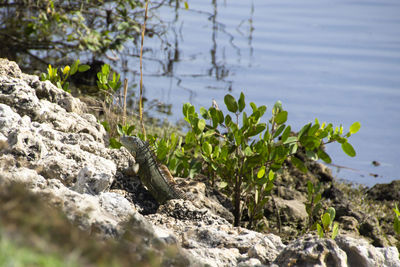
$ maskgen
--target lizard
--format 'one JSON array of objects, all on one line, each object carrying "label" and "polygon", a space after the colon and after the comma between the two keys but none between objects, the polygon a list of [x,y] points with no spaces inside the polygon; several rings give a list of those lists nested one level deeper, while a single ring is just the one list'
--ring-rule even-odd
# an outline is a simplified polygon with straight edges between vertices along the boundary
[{"label": "lizard", "polygon": [[160,204],[164,204],[167,200],[185,198],[183,192],[176,188],[176,184],[171,174],[166,166],[158,163],[154,154],[149,147],[148,143],[135,136],[127,136],[123,135],[120,139],[121,144],[134,156],[139,166],[137,173],[141,181],[146,187],[152,195]]}]

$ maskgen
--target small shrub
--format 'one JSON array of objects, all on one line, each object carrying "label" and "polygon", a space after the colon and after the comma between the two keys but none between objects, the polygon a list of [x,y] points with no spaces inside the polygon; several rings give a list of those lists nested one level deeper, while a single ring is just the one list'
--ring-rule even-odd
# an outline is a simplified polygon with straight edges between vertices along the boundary
[{"label": "small shrub", "polygon": [[97,73],[97,85],[100,91],[104,94],[106,103],[111,104],[113,100],[113,96],[116,91],[121,87],[120,75],[113,71],[112,76],[111,76],[110,67],[108,64],[104,64],[101,69],[101,71]]},{"label": "small shrub", "polygon": [[309,228],[311,229],[316,227],[315,223],[314,218],[317,217],[322,207],[321,200],[322,196],[321,195],[321,184],[319,183],[315,185],[309,181],[307,183],[307,196],[306,211],[308,215],[309,219]]},{"label": "small shrub", "polygon": [[70,92],[69,86],[69,82],[67,80],[70,76],[74,75],[77,72],[84,72],[90,69],[90,66],[82,64],[81,66],[80,62],[78,58],[72,65],[72,66],[67,65],[63,68],[59,70],[58,68],[54,68],[50,65],[48,66],[47,73],[42,73],[41,76],[41,80],[43,81],[48,80],[50,81],[59,88],[64,90],[65,91]]},{"label": "small shrub", "polygon": [[331,238],[332,239],[336,239],[335,238],[339,232],[339,224],[336,222],[334,222],[335,215],[336,213],[334,208],[333,207],[329,207],[321,217],[321,224],[319,223],[316,224],[319,237],[322,238],[330,234]]},{"label": "small shrub", "polygon": [[216,105],[207,109],[201,107],[198,115],[195,110],[194,106],[189,103],[184,104],[183,109],[184,119],[189,123],[190,129],[186,135],[183,152],[191,158],[200,158],[203,168],[213,184],[218,180],[218,185],[231,199],[234,208],[235,226],[240,224],[243,206],[242,201],[247,205],[250,229],[263,219],[263,208],[273,187],[277,172],[281,170],[285,160],[290,160],[300,171],[307,172],[306,165],[295,155],[300,144],[306,151],[306,157],[315,160],[321,159],[328,163],[332,162],[330,156],[324,151],[323,146],[328,143],[339,142],[347,155],[353,157],[357,154],[347,139],[359,130],[360,126],[359,122],[352,124],[348,133],[344,134],[342,125],[334,128],[332,124],[320,124],[316,118],[315,124],[309,123],[304,125],[297,135],[292,135],[291,126],[285,124],[289,113],[283,109],[282,105],[279,101],[272,107],[272,116],[266,124],[259,121],[267,109],[264,105],[257,107],[255,103],[250,103],[251,111],[249,115],[245,111],[245,97],[242,92],[238,100],[228,93],[223,100],[230,114],[225,115]]}]

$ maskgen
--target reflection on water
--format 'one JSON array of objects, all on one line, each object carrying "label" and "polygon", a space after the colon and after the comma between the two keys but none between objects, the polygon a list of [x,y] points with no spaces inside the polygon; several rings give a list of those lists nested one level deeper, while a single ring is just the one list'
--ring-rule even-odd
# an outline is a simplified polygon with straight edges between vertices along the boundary
[{"label": "reflection on water", "polygon": [[[322,121],[344,124],[346,129],[354,120],[362,123],[361,132],[349,139],[359,153],[355,159],[349,158],[335,145],[328,146],[328,151],[335,160],[335,164],[348,167],[339,169],[338,177],[369,185],[379,182],[387,182],[400,177],[399,173],[400,144],[397,140],[400,127],[400,19],[400,2],[394,0],[338,1],[284,0],[224,1],[212,0],[208,2],[197,0],[190,0],[190,11],[180,7],[178,1],[170,1],[170,7],[163,7],[155,11],[166,23],[166,37],[161,39],[145,39],[147,49],[145,64],[145,93],[148,98],[155,98],[163,103],[172,105],[172,121],[180,119],[182,103],[189,101],[198,106],[210,106],[212,98],[222,105],[224,95],[228,92],[237,95],[244,90],[248,102],[270,106],[277,100],[281,100],[289,113],[289,122],[296,129],[317,117]],[[125,65],[130,81],[137,78],[138,62],[136,57],[126,56]],[[382,163],[377,168],[372,164],[374,160]],[[379,173],[378,178],[371,177],[369,173]],[[126,55],[132,52],[131,48],[125,51]]]}]

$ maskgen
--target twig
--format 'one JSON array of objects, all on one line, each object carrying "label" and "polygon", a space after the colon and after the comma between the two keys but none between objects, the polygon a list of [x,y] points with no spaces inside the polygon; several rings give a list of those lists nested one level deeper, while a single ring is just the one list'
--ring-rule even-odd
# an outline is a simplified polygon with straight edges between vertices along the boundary
[{"label": "twig", "polygon": [[144,22],[142,26],[141,40],[140,59],[140,94],[139,107],[140,123],[142,128],[142,132],[145,139],[146,137],[146,133],[145,128],[143,122],[143,99],[142,101],[143,93],[143,72],[142,68],[143,48],[145,34],[148,9],[148,4],[149,0],[146,0],[145,9],[145,13]]},{"label": "twig", "polygon": [[126,77],[124,80],[124,87],[123,104],[123,122],[124,126],[126,122],[126,102],[127,92],[128,84],[128,80]]}]

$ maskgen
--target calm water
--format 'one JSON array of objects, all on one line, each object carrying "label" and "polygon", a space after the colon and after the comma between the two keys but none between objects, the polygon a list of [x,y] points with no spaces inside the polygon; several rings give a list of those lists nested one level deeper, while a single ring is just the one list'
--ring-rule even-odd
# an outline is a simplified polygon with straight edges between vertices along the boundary
[{"label": "calm water", "polygon": [[[336,124],[343,123],[346,130],[355,121],[360,121],[362,125],[361,131],[349,139],[357,151],[357,158],[349,158],[341,150],[339,145],[331,144],[327,148],[335,163],[359,171],[331,168],[338,178],[369,185],[400,179],[400,35],[400,0],[352,1],[263,0],[245,1],[241,0],[219,1],[189,0],[190,9],[166,7],[153,11],[167,22],[168,42],[160,42],[155,38],[145,40],[145,45],[149,50],[146,57],[161,59],[163,63],[147,59],[144,64],[146,97],[150,99],[156,98],[166,104],[172,104],[172,116],[166,116],[170,120],[175,121],[181,118],[182,103],[190,101],[198,108],[202,106],[209,107],[213,98],[222,106],[224,95],[229,92],[237,97],[244,90],[247,104],[251,101],[272,107],[276,100],[281,100],[289,115],[288,123],[298,130],[306,123],[315,119]],[[129,68],[138,70],[137,58],[126,58]],[[381,163],[377,168],[371,164],[374,160]],[[369,173],[379,174],[377,178],[371,177]]]}]

